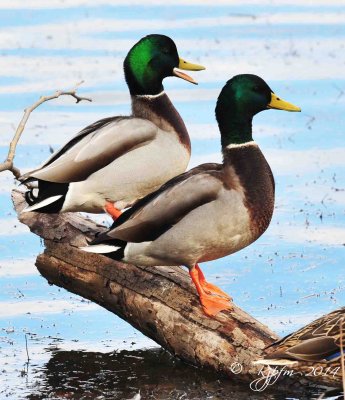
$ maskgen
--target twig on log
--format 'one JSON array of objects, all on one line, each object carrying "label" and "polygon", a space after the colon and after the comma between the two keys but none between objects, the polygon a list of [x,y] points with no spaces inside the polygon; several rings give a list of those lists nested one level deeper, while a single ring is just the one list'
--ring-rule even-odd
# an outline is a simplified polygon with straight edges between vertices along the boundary
[{"label": "twig on log", "polygon": [[32,105],[24,110],[24,114],[17,128],[14,136],[10,144],[8,154],[6,160],[2,163],[0,163],[0,172],[8,170],[12,172],[17,180],[21,175],[20,170],[16,167],[15,167],[13,162],[17,145],[32,111],[33,111],[42,104],[50,100],[55,99],[61,96],[71,96],[75,98],[77,103],[83,100],[91,102],[93,100],[86,97],[82,97],[77,94],[77,88],[84,82],[82,81],[75,85],[72,89],[65,91],[60,90],[51,95],[46,96],[42,96]]}]

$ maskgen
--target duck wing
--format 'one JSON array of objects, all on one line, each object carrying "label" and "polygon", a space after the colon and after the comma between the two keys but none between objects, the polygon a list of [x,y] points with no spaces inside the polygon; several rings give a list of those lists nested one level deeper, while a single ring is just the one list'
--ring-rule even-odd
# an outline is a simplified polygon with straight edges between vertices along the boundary
[{"label": "duck wing", "polygon": [[321,361],[330,356],[337,353],[339,351],[339,347],[335,342],[334,338],[325,336],[323,337],[318,337],[306,340],[284,350],[278,350],[271,353],[266,358],[273,359],[286,359],[306,361]]},{"label": "duck wing", "polygon": [[133,149],[146,144],[155,138],[158,128],[151,122],[140,118],[126,117],[114,117],[101,120],[85,128],[67,143],[49,159],[45,162],[43,166],[22,176],[21,179],[25,181],[37,179],[57,183],[65,183],[82,181],[96,171],[103,168],[114,160]]},{"label": "duck wing", "polygon": [[223,183],[221,179],[222,171],[222,165],[218,164],[203,164],[170,180],[159,189],[139,201],[130,209],[122,214],[109,230],[105,233],[98,236],[90,245],[97,244],[118,239],[128,242],[136,242],[153,241],[165,232],[183,218],[194,209],[217,199],[219,191],[223,188]]}]

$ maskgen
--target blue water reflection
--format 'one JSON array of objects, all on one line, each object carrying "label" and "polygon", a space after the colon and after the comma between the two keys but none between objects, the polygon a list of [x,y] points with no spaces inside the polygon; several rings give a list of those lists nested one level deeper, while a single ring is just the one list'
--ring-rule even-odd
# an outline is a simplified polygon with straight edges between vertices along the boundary
[{"label": "blue water reflection", "polygon": [[[281,335],[289,333],[314,318],[345,304],[343,261],[345,237],[345,190],[344,186],[345,166],[344,126],[345,88],[344,59],[345,14],[342,6],[324,1],[309,6],[293,0],[286,4],[264,4],[250,1],[231,6],[184,2],[178,5],[123,4],[116,7],[104,1],[97,7],[86,1],[82,7],[74,0],[69,5],[58,1],[34,6],[34,1],[28,0],[26,9],[15,9],[13,4],[0,5],[1,34],[0,39],[0,120],[5,132],[0,144],[0,159],[6,158],[8,140],[24,109],[40,96],[85,79],[81,92],[97,98],[96,102],[75,104],[65,99],[46,104],[35,112],[17,149],[16,164],[24,170],[40,164],[71,135],[89,123],[109,115],[130,113],[129,99],[123,78],[121,61],[130,46],[142,35],[158,31],[172,36],[182,48],[179,54],[206,65],[206,71],[195,76],[201,85],[194,87],[176,79],[167,79],[164,85],[190,129],[193,149],[192,165],[220,159],[218,133],[214,117],[216,96],[226,80],[235,74],[248,72],[261,74],[280,97],[303,107],[299,115],[275,111],[262,112],[254,119],[254,136],[270,162],[276,179],[277,193],[275,214],[268,230],[256,243],[236,254],[204,265],[206,276],[232,295],[236,303]],[[95,362],[95,354],[148,348],[156,345],[120,319],[97,306],[54,286],[49,286],[33,266],[35,258],[43,249],[40,239],[20,226],[12,209],[9,191],[15,186],[10,175],[0,174],[0,369],[6,384],[0,386],[0,397],[39,399],[35,384],[45,393],[47,385],[53,390],[52,363],[84,354],[89,363]],[[108,388],[111,395],[132,396],[145,384],[143,369],[134,373],[132,390]],[[27,371],[22,373],[26,360],[25,333],[28,333],[31,362]],[[238,398],[248,398],[248,393],[228,387],[227,395],[236,392]],[[101,366],[105,369],[115,360],[107,353]],[[113,30],[124,21],[134,29]],[[216,397],[217,388],[206,387],[206,392]],[[216,21],[227,17],[235,18],[228,23]],[[169,360],[165,364],[167,372],[175,361]],[[194,19],[185,26],[179,25],[179,21]],[[211,380],[203,375],[202,381],[207,386]],[[142,353],[151,361],[157,355]],[[283,398],[280,394],[265,398]],[[200,396],[190,389],[190,396]],[[180,382],[176,379],[175,387],[180,388]],[[134,366],[128,362],[128,372]],[[187,373],[180,364],[178,369]]]}]

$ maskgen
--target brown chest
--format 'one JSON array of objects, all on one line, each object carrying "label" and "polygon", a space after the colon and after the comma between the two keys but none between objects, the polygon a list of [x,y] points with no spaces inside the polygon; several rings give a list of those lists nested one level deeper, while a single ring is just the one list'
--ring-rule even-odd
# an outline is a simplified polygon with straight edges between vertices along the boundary
[{"label": "brown chest", "polygon": [[275,191],[274,179],[270,167],[258,146],[253,141],[252,145],[234,147],[227,150],[224,155],[226,163],[232,167],[236,174],[238,182],[241,186],[244,197],[244,204],[248,211],[250,218],[250,229],[255,239],[262,235],[269,226],[272,216],[274,207]]},{"label": "brown chest", "polygon": [[148,119],[161,129],[165,131],[175,132],[179,140],[190,154],[191,148],[191,144],[189,135],[183,120],[167,95],[163,92],[162,94],[155,96],[132,96],[132,105],[133,115],[141,118]]}]

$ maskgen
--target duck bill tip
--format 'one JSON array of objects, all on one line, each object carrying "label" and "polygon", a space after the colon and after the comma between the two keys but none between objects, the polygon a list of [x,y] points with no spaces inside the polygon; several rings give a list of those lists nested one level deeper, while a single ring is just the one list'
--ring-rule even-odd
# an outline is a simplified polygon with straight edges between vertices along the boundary
[{"label": "duck bill tip", "polygon": [[280,98],[274,93],[272,91],[271,96],[271,100],[269,104],[267,106],[268,109],[274,109],[287,111],[292,112],[301,112],[301,108]]},{"label": "duck bill tip", "polygon": [[198,64],[192,63],[183,59],[179,57],[179,63],[178,68],[183,70],[198,71],[204,70],[207,69],[203,66]]}]

